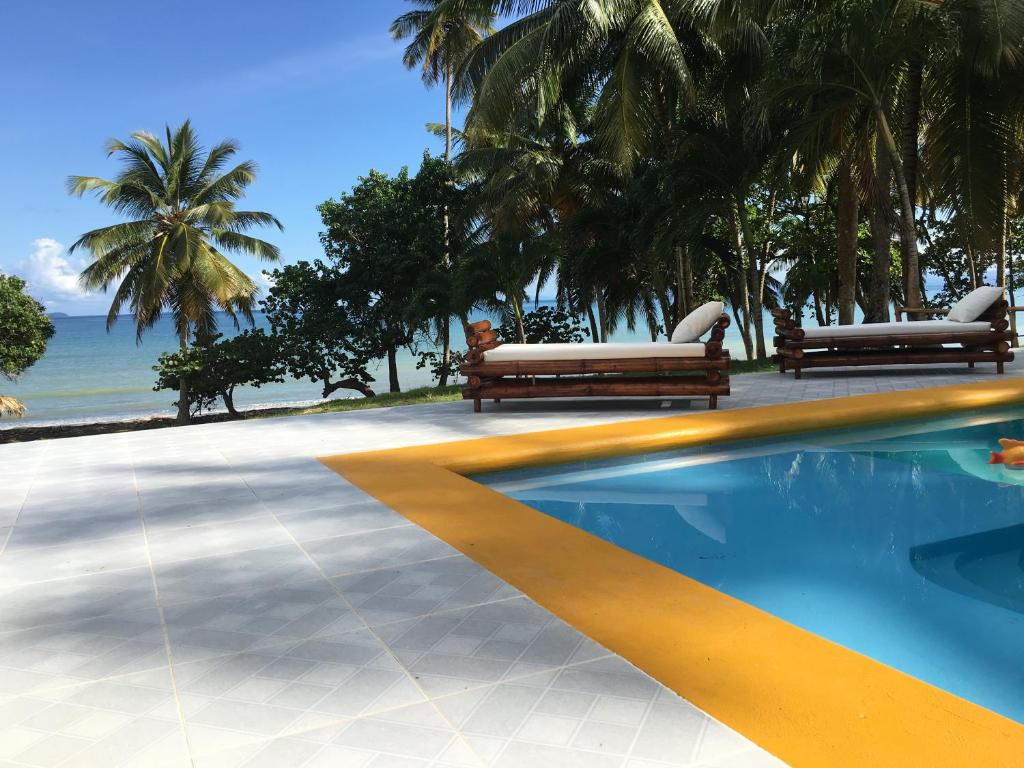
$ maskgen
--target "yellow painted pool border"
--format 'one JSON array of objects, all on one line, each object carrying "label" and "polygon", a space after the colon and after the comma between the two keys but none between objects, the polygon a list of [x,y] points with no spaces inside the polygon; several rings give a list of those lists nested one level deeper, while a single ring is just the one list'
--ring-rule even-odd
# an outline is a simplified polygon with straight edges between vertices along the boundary
[{"label": "yellow painted pool border", "polygon": [[463,552],[607,648],[623,656],[695,704],[797,768],[805,766],[1018,766],[1024,764],[1024,726],[792,625],[769,614],[510,499],[464,477],[474,473],[626,455],[755,438],[919,418],[1002,405],[1024,404],[1024,379],[1009,377],[992,382],[704,413],[327,457],[320,461],[368,493]]}]

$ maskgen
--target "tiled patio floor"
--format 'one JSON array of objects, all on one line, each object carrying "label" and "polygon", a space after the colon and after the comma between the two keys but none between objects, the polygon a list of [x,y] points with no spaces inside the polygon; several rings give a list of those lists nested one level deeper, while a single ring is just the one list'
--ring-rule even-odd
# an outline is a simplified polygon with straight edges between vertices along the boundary
[{"label": "tiled patio floor", "polygon": [[[374,766],[496,766],[502,768],[622,768],[768,766],[779,762],[582,635],[438,539],[363,494],[314,460],[320,455],[671,414],[651,401],[612,403],[504,403],[474,418],[464,403],[227,424],[0,446],[0,766]],[[725,408],[990,379],[991,371],[921,371],[913,375],[809,373],[801,383],[773,374],[736,377]]]}]

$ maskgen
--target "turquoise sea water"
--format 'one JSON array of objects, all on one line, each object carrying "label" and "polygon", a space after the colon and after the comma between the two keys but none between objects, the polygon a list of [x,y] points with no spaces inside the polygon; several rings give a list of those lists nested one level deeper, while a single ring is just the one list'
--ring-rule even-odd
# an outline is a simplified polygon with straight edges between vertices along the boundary
[{"label": "turquoise sea water", "polygon": [[[137,417],[155,414],[172,414],[175,392],[152,392],[155,375],[152,369],[161,353],[177,348],[177,341],[169,320],[164,320],[145,334],[140,344],[136,344],[134,326],[130,318],[122,318],[108,334],[105,328],[105,317],[54,318],[56,333],[42,359],[15,383],[0,382],[1,392],[20,398],[28,408],[27,417],[20,419],[3,419],[0,428],[37,424],[78,422]],[[321,387],[311,382],[290,380],[258,389],[247,388],[236,392],[237,407],[250,407],[261,404],[320,402]],[[405,390],[432,384],[429,371],[415,369],[416,358],[409,350],[402,350],[399,357],[400,383]],[[377,392],[388,391],[387,363],[381,361],[370,368],[376,380],[372,385]],[[730,328],[727,344],[734,354],[742,357],[742,343],[734,328]],[[625,332],[614,335],[615,341],[650,340],[646,335]],[[453,343],[460,347],[463,337],[461,326],[455,323],[452,332]],[[226,317],[221,324],[224,335],[232,335],[234,331]],[[266,327],[265,319],[258,314],[256,327]],[[352,397],[355,393],[340,391],[334,397]]]},{"label": "turquoise sea water", "polygon": [[1024,723],[1024,472],[986,463],[1001,436],[1024,439],[1024,413],[1017,411],[858,432],[810,434],[783,442],[747,444],[487,476],[477,479],[539,510],[758,607],[792,623],[1018,721]]}]

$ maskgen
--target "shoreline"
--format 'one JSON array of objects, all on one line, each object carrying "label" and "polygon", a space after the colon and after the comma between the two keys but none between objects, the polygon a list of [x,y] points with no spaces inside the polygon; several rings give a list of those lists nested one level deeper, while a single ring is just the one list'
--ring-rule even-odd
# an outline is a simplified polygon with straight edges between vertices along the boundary
[{"label": "shoreline", "polygon": [[[255,407],[239,411],[240,417],[221,411],[194,416],[188,426],[204,424],[245,421],[252,419],[294,416],[452,401],[461,399],[461,386],[450,386],[442,389],[435,387],[413,389],[403,393],[387,393],[368,398],[346,398],[301,405],[275,405]],[[155,414],[149,416],[103,421],[0,427],[0,445],[30,442],[45,440],[170,428],[177,426],[175,417]]]},{"label": "shoreline", "polygon": [[[315,402],[311,405],[294,404],[259,406],[240,411],[240,417],[236,418],[225,412],[219,411],[194,417],[189,425],[240,421],[257,418],[268,418],[351,411],[364,409],[415,405],[462,400],[462,384],[439,388],[435,386],[410,389],[406,392],[378,394],[370,398],[345,398]],[[64,438],[168,428],[177,426],[174,416],[151,415],[136,418],[65,424],[53,424],[18,427],[0,427],[0,445]],[[731,376],[773,371],[777,368],[770,360],[756,361],[735,360],[732,364]]]}]

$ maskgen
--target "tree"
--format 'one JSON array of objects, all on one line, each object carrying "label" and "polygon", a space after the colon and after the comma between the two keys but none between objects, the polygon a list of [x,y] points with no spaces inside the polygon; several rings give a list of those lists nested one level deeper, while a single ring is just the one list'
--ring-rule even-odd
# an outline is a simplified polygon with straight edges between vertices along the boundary
[{"label": "tree", "polygon": [[[837,187],[839,260],[840,322],[851,324],[856,296],[858,212],[860,201],[869,200],[872,206],[891,207],[890,176],[894,180],[899,214],[897,219],[907,281],[902,292],[907,306],[919,307],[923,301],[915,201],[909,188],[902,155],[893,133],[893,111],[908,50],[917,48],[919,33],[915,4],[882,1],[805,3],[787,20],[794,30],[792,45],[780,51],[779,63],[766,90],[766,100],[785,99],[799,111],[790,131],[810,185],[819,187],[828,179]],[[880,255],[882,244],[882,217],[874,216]],[[884,298],[875,295],[869,304],[877,308]],[[886,284],[878,279],[874,286],[880,291]],[[879,163],[877,153],[886,157]]]},{"label": "tree", "polygon": [[[578,318],[560,308],[542,306],[525,314],[522,319],[525,342],[529,344],[554,343],[583,343],[591,334],[581,326]],[[501,324],[497,330],[499,338],[515,340],[519,331],[514,325]]]},{"label": "tree", "polygon": [[[226,170],[239,145],[227,139],[204,151],[188,120],[176,129],[166,128],[165,142],[148,132],[134,132],[128,141],[114,139],[108,143],[108,155],[117,155],[123,163],[122,171],[112,180],[80,176],[69,177],[69,193],[79,197],[91,192],[104,204],[131,220],[85,232],[69,250],[86,249],[94,259],[79,278],[85,288],[105,290],[117,284],[107,319],[108,331],[125,305],[133,312],[138,338],[159,320],[164,310],[170,311],[182,351],[187,349],[192,338],[215,335],[217,310],[228,314],[238,327],[238,316],[250,320],[259,289],[252,279],[226,257],[223,252],[246,254],[265,261],[277,261],[280,253],[275,246],[245,233],[257,226],[283,227],[269,212],[237,210],[236,204],[256,177],[256,164],[246,160]],[[180,378],[179,423],[189,422],[187,376]]]},{"label": "tree", "polygon": [[464,260],[468,245],[464,212],[467,204],[468,193],[464,186],[459,184],[451,163],[424,153],[422,165],[412,181],[413,204],[416,210],[414,247],[426,268],[419,277],[410,314],[432,325],[433,336],[442,348],[436,368],[439,387],[444,387],[459,366],[451,348],[450,330],[453,316],[465,320],[476,297],[465,295],[456,289],[455,275]]},{"label": "tree", "polygon": [[452,110],[454,98],[454,80],[456,73],[469,55],[493,29],[495,17],[494,3],[477,0],[412,0],[422,8],[401,15],[390,26],[391,36],[398,41],[412,38],[403,55],[403,63],[410,69],[421,67],[423,81],[429,87],[443,83],[445,104],[445,160],[450,162],[452,149]]},{"label": "tree", "polygon": [[963,0],[945,4],[948,34],[941,51],[931,63],[924,90],[931,113],[925,133],[925,143],[938,204],[959,220],[959,227],[966,249],[993,252],[997,285],[1006,286],[1007,234],[1014,190],[1024,146],[1021,127],[1024,122],[1024,102],[1020,97],[1020,84],[1024,75],[1024,8],[1018,0]]},{"label": "tree", "polygon": [[[0,274],[0,376],[9,381],[14,381],[44,355],[49,340],[55,333],[54,325],[45,312],[45,307],[25,292],[26,282],[19,277]],[[0,415],[21,415],[25,408],[16,398],[0,395]]]},{"label": "tree", "polygon": [[325,399],[340,389],[351,389],[369,398],[375,394],[368,384],[374,380],[366,368],[373,355],[361,328],[354,322],[342,292],[342,275],[336,267],[318,260],[311,264],[304,261],[275,270],[271,275],[272,286],[262,305],[280,356],[290,374],[296,378],[306,378],[323,386],[322,395]]},{"label": "tree", "polygon": [[[868,322],[888,320],[891,301],[920,306],[925,273],[995,264],[998,281],[1013,285],[1015,230],[1024,180],[1024,102],[1018,93],[1024,49],[1024,6],[1017,0],[902,3],[895,0],[849,0],[694,3],[689,0],[509,0],[497,6],[511,21],[472,50],[455,81],[472,100],[456,164],[473,204],[472,255],[461,274],[490,305],[506,308],[522,338],[522,305],[529,288],[554,280],[562,304],[589,319],[595,340],[605,339],[616,322],[669,329],[699,297],[725,296],[750,356],[766,354],[762,311],[779,301],[813,309],[819,322],[854,322],[858,306]],[[934,257],[918,243],[942,238]],[[788,269],[783,286],[772,273]],[[965,276],[945,275],[957,286]]]},{"label": "tree", "polygon": [[224,341],[221,335],[201,340],[188,349],[162,355],[154,369],[159,375],[154,391],[168,389],[180,392],[180,382],[183,377],[190,383],[187,391],[188,403],[194,415],[209,409],[220,399],[231,416],[240,417],[234,402],[235,389],[239,386],[260,387],[267,384],[283,382],[287,366],[281,359],[278,338],[266,335],[262,330],[247,330]]},{"label": "tree", "polygon": [[[494,3],[477,0],[412,0],[423,8],[401,15],[391,24],[390,32],[395,40],[412,39],[404,52],[403,61],[410,70],[420,66],[424,83],[429,87],[443,83],[445,112],[444,129],[445,148],[444,161],[447,166],[451,165],[453,142],[452,109],[454,98],[454,77],[468,56],[492,30],[495,18]],[[442,364],[440,368],[439,386],[445,386],[452,366],[450,329],[451,315],[438,314],[436,318],[442,349]],[[443,245],[442,269],[450,270],[453,262],[451,223],[452,209],[446,199],[442,206],[442,226],[439,243]]]},{"label": "tree", "polygon": [[421,248],[420,234],[425,213],[406,167],[393,177],[375,170],[360,179],[351,191],[317,206],[325,228],[320,236],[327,256],[338,270],[340,293],[361,343],[365,343],[372,358],[387,358],[390,392],[400,392],[396,355],[400,348],[411,346],[425,319],[417,311],[417,297],[421,278],[433,269],[432,255]]}]

